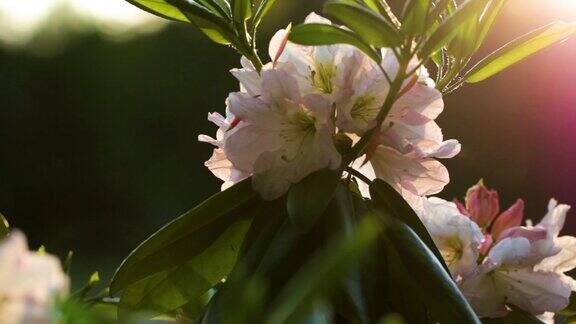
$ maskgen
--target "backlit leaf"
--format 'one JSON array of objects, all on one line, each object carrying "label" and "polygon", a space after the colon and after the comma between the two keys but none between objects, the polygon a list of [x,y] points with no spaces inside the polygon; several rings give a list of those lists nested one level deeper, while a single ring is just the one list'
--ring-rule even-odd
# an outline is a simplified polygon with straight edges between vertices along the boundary
[{"label": "backlit leaf", "polygon": [[367,43],[379,47],[395,47],[401,44],[402,40],[396,28],[386,21],[382,16],[366,7],[361,5],[342,0],[332,0],[325,3],[323,11],[325,14],[340,21],[347,27],[354,31],[363,40]]},{"label": "backlit leaf", "polygon": [[303,24],[293,27],[289,36],[289,40],[295,43],[314,46],[319,45],[347,44],[355,46],[377,62],[380,62],[380,58],[377,52],[351,32],[335,26],[331,25],[315,23],[309,23],[307,24]]},{"label": "backlit leaf", "polygon": [[496,74],[514,64],[551,45],[566,39],[576,33],[576,23],[555,22],[532,31],[510,42],[489,55],[476,64],[465,76],[466,82],[473,83],[484,80]]}]

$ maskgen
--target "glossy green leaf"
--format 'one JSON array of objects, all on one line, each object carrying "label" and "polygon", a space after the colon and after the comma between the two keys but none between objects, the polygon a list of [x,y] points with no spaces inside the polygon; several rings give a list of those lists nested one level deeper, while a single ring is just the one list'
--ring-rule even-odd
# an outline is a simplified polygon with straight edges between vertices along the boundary
[{"label": "glossy green leaf", "polygon": [[231,0],[232,9],[234,21],[238,22],[242,22],[246,21],[251,17],[252,13],[252,5],[251,0]]},{"label": "glossy green leaf", "polygon": [[311,228],[326,209],[333,197],[340,180],[338,174],[331,170],[327,169],[323,169],[310,174],[298,183],[291,186],[287,198],[287,209],[289,218],[302,232],[306,232]]},{"label": "glossy green leaf", "polygon": [[412,277],[409,270],[405,268],[397,251],[393,247],[387,246],[383,248],[385,253],[386,265],[386,269],[380,269],[382,273],[386,273],[385,297],[383,298],[390,306],[390,311],[400,314],[403,319],[408,323],[436,323],[429,319],[430,315],[426,306],[424,297],[421,293],[421,287]]},{"label": "glossy green leaf", "polygon": [[426,27],[427,21],[428,11],[430,6],[431,0],[412,0],[407,3],[406,8],[406,12],[402,22],[402,32],[406,35],[416,35],[423,32]]},{"label": "glossy green leaf", "polygon": [[371,218],[365,218],[350,236],[340,237],[329,244],[300,269],[279,293],[277,297],[272,301],[271,309],[264,323],[268,324],[297,322],[309,312],[311,306],[321,297],[325,297],[327,293],[337,286],[350,270],[365,254],[376,241],[381,232],[381,227]]},{"label": "glossy green leaf", "polygon": [[5,217],[0,213],[0,239],[5,238],[9,233],[9,224]]},{"label": "glossy green leaf", "polygon": [[217,284],[229,274],[236,262],[241,245],[250,224],[251,219],[247,217],[240,217],[234,222],[227,226],[225,230],[200,253],[196,254],[189,260],[168,269],[155,274],[128,286],[124,291],[121,298],[121,305],[122,311],[147,310],[163,313],[171,312],[185,305],[202,297],[206,292]]},{"label": "glossy green leaf", "polygon": [[449,270],[445,263],[441,254],[438,250],[433,240],[425,226],[417,215],[400,194],[388,184],[380,179],[375,179],[370,186],[370,192],[375,206],[380,209],[403,222],[413,229],[430,250],[436,257],[447,273],[449,273]]},{"label": "glossy green leaf", "polygon": [[172,4],[180,10],[180,11],[188,20],[191,23],[201,30],[205,35],[213,41],[220,44],[227,45],[233,43],[236,38],[235,34],[230,25],[224,18],[192,0],[165,0],[169,3]]},{"label": "glossy green leaf", "polygon": [[445,270],[437,258],[428,247],[412,229],[404,223],[383,213],[378,213],[384,224],[384,238],[397,253],[398,258],[408,273],[411,279],[419,286],[423,300],[435,319],[441,323],[481,323],[451,277]]},{"label": "glossy green leaf", "polygon": [[[334,311],[342,317],[347,319],[351,323],[369,323],[369,319],[367,302],[362,280],[361,265],[356,263],[349,271],[349,273],[339,286],[335,298],[335,307]],[[367,214],[367,208],[356,204],[355,194],[348,189],[346,184],[339,184],[335,194],[326,211],[329,231],[335,233],[344,233],[344,235],[352,235],[358,223],[360,218]]]},{"label": "glossy green leaf", "polygon": [[442,23],[432,34],[426,42],[421,51],[420,57],[424,59],[427,58],[435,52],[445,46],[467,26],[467,22],[477,19],[480,15],[486,4],[489,0],[471,0],[466,2],[455,12],[442,22]]},{"label": "glossy green leaf", "polygon": [[256,13],[255,13],[253,21],[253,24],[256,28],[260,24],[263,18],[268,12],[272,7],[276,1],[277,0],[261,0],[257,7]]},{"label": "glossy green leaf", "polygon": [[355,46],[377,62],[381,60],[377,52],[351,32],[335,26],[331,25],[315,23],[310,23],[308,24],[303,24],[293,27],[289,36],[289,40],[295,43],[314,46],[319,45],[347,44]]},{"label": "glossy green leaf", "polygon": [[252,189],[249,178],[222,192],[218,193],[162,228],[150,237],[134,250],[121,265],[115,274],[110,287],[111,295],[140,280],[147,277],[175,267],[181,266],[195,257],[203,254],[231,224],[242,218],[245,211],[249,211],[248,207],[258,201],[257,195]]},{"label": "glossy green leaf", "polygon": [[376,12],[378,12],[390,23],[394,26],[399,29],[401,26],[400,22],[393,12],[391,8],[388,3],[384,0],[363,0],[363,3],[369,8]]},{"label": "glossy green leaf", "polygon": [[231,11],[230,4],[228,0],[192,0],[194,1],[205,7],[220,16],[220,17],[227,18],[231,17]]},{"label": "glossy green leaf", "polygon": [[532,31],[510,42],[489,55],[476,64],[465,76],[466,82],[473,83],[482,81],[492,76],[535,53],[567,38],[576,33],[576,23],[555,22]]},{"label": "glossy green leaf", "polygon": [[428,18],[428,23],[430,24],[435,21],[440,21],[441,16],[447,9],[449,4],[452,3],[452,0],[438,0],[440,1],[436,1],[435,5],[433,7],[430,11]]},{"label": "glossy green leaf", "polygon": [[229,10],[227,2],[223,0],[126,0],[130,3],[146,11],[161,17],[175,21],[192,23],[214,42],[227,45],[235,41],[234,32],[228,23],[229,15]]},{"label": "glossy green leaf", "polygon": [[382,16],[366,7],[343,0],[332,0],[325,3],[323,12],[327,15],[338,20],[357,34],[363,40],[367,43],[379,47],[396,47],[401,44],[402,40],[396,28],[386,21]]},{"label": "glossy green leaf", "polygon": [[135,6],[139,7],[141,9],[158,16],[168,19],[176,21],[185,22],[189,22],[188,18],[175,6],[169,3],[169,1],[163,0],[125,0],[127,1]]},{"label": "glossy green leaf", "polygon": [[477,51],[483,43],[491,28],[507,0],[493,0],[488,4],[486,9],[480,20],[479,25],[479,32],[477,41],[476,46]]}]

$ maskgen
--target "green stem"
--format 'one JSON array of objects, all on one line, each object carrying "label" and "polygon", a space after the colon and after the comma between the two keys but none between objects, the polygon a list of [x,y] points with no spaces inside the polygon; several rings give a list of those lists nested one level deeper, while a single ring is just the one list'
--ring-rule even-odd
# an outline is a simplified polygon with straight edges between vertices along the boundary
[{"label": "green stem", "polygon": [[386,98],[376,118],[376,126],[365,133],[362,137],[352,148],[348,157],[343,164],[343,168],[344,168],[355,159],[360,156],[362,152],[366,149],[369,142],[375,131],[378,131],[391,109],[406,77],[406,71],[410,58],[406,59],[400,60],[399,69],[396,76],[391,84]]}]

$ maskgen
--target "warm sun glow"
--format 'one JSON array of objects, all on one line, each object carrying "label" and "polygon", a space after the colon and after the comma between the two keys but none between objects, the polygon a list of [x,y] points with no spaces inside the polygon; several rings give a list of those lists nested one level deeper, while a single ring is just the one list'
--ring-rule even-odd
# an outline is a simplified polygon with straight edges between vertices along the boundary
[{"label": "warm sun glow", "polygon": [[40,34],[45,32],[64,34],[68,31],[92,29],[97,30],[110,37],[125,37],[136,34],[140,34],[157,30],[165,24],[164,20],[147,13],[122,0],[24,0],[0,0],[0,44],[11,46],[21,46],[27,44]]}]

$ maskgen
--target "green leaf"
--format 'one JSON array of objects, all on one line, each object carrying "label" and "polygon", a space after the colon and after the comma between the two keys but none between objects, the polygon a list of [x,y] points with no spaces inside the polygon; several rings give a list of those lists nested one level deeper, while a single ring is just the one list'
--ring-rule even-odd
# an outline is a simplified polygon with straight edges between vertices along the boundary
[{"label": "green leaf", "polygon": [[5,238],[9,233],[9,224],[5,217],[0,213],[0,239]]},{"label": "green leaf", "polygon": [[310,23],[306,24],[303,24],[293,27],[290,33],[289,38],[290,41],[303,45],[309,45],[313,46],[320,45],[347,44],[355,46],[375,61],[380,62],[380,58],[377,52],[354,34],[354,33],[332,25],[316,23]]},{"label": "green leaf", "polygon": [[261,0],[257,8],[253,21],[254,28],[256,28],[261,22],[263,18],[268,12],[272,7],[276,1],[277,0]]},{"label": "green leaf", "polygon": [[148,12],[163,18],[181,22],[190,22],[186,16],[175,6],[164,0],[125,0],[137,7]]},{"label": "green leaf", "polygon": [[379,236],[382,228],[371,218],[365,218],[350,236],[340,237],[332,242],[313,257],[293,277],[279,293],[272,303],[270,312],[265,322],[269,324],[297,322],[308,314],[311,306],[341,282],[342,278],[346,276],[350,269],[362,258]]},{"label": "green leaf", "polygon": [[303,232],[307,232],[315,223],[319,216],[323,214],[333,197],[340,180],[338,174],[331,170],[327,169],[323,169],[310,174],[298,183],[291,186],[287,198],[287,211],[291,221]]},{"label": "green leaf", "polygon": [[230,18],[231,16],[231,10],[229,2],[226,0],[192,0],[207,8],[221,17],[226,18]]},{"label": "green leaf", "polygon": [[440,323],[481,323],[451,277],[445,270],[437,258],[428,247],[412,229],[404,223],[383,213],[377,213],[384,224],[384,237],[391,248],[395,250],[400,261],[413,281],[418,285],[423,300],[432,313],[433,317]]},{"label": "green leaf", "polygon": [[483,43],[491,28],[493,24],[500,12],[503,6],[507,0],[494,0],[489,3],[479,22],[479,33],[476,45],[476,50],[478,50]]},{"label": "green leaf", "polygon": [[476,64],[464,77],[466,82],[473,83],[482,81],[496,74],[512,65],[549,46],[565,39],[576,33],[576,23],[555,22],[532,31],[508,43],[486,57]]},{"label": "green leaf", "polygon": [[235,33],[231,26],[224,18],[192,0],[166,0],[166,2],[172,4],[180,10],[188,20],[191,23],[201,30],[205,35],[213,41],[220,44],[227,45],[235,42],[236,38]]},{"label": "green leaf", "polygon": [[233,15],[234,21],[238,22],[242,22],[242,23],[246,21],[251,17],[252,13],[252,7],[251,0],[231,0]]},{"label": "green leaf", "polygon": [[119,315],[126,311],[143,310],[152,310],[162,313],[171,312],[189,303],[197,300],[206,294],[206,292],[217,284],[229,274],[235,264],[241,244],[250,225],[251,219],[247,217],[241,217],[226,227],[224,231],[200,253],[196,254],[188,261],[154,274],[127,287],[121,297],[121,309]]},{"label": "green leaf", "polygon": [[250,179],[247,179],[222,192],[218,193],[162,228],[150,237],[134,250],[121,265],[115,274],[110,287],[111,295],[144,278],[184,264],[197,256],[201,256],[234,222],[244,217],[244,212],[249,211],[248,206],[253,205],[258,201],[257,195],[252,189]]},{"label": "green leaf", "polygon": [[406,8],[406,13],[403,19],[402,26],[402,32],[406,35],[415,35],[423,32],[426,27],[427,21],[427,17],[429,8],[431,1],[429,0],[412,0],[407,3]]},{"label": "green leaf", "polygon": [[391,8],[388,3],[384,0],[363,0],[364,4],[375,12],[379,12],[386,20],[394,26],[399,29],[401,26],[400,22],[393,12]]},{"label": "green leaf", "polygon": [[[336,297],[334,311],[351,323],[368,323],[369,319],[367,302],[364,289],[362,285],[362,268],[360,264],[352,266],[347,277],[340,283]],[[344,233],[344,235],[352,235],[361,217],[367,214],[367,207],[358,205],[364,203],[355,201],[355,194],[348,189],[346,184],[339,184],[335,194],[326,211],[327,218],[326,219],[326,227],[330,233]]]},{"label": "green leaf", "polygon": [[400,194],[388,184],[380,179],[375,179],[370,186],[370,191],[375,207],[380,209],[403,222],[415,231],[423,242],[427,245],[428,249],[433,253],[446,272],[449,274],[449,270],[445,263],[441,254],[438,250],[433,240],[425,226],[417,215]]},{"label": "green leaf", "polygon": [[377,47],[396,47],[401,44],[402,40],[396,28],[386,21],[382,16],[366,7],[343,0],[332,0],[325,3],[323,11],[327,15],[340,21],[347,27],[354,31],[364,42]]},{"label": "green leaf", "polygon": [[421,59],[425,59],[446,45],[455,37],[460,33],[462,29],[467,27],[467,23],[479,17],[488,0],[471,0],[466,2],[455,12],[442,22],[442,23],[432,34],[426,42],[421,51],[420,55]]}]

